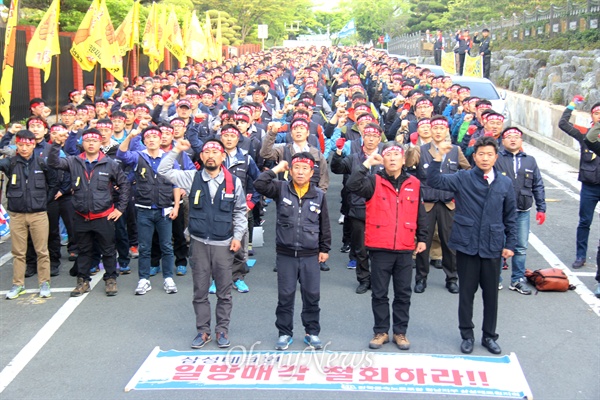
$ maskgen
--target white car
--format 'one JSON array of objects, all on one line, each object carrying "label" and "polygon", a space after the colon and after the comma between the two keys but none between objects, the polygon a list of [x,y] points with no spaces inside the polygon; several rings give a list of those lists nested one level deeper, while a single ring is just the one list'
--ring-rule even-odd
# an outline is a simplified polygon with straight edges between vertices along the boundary
[{"label": "white car", "polygon": [[437,76],[447,76],[448,74],[444,71],[442,67],[434,64],[417,64],[420,68],[424,69],[428,69],[433,72]]},{"label": "white car", "polygon": [[504,126],[506,127],[511,126],[511,117],[506,104],[506,91],[497,89],[493,82],[488,79],[484,78],[457,76],[452,76],[452,82],[471,88],[471,96],[475,96],[480,98],[489,100],[492,104],[492,109],[505,117]]}]

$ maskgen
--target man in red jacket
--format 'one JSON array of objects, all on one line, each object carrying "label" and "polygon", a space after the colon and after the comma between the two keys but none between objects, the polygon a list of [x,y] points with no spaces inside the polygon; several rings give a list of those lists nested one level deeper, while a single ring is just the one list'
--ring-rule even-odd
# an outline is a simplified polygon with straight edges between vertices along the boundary
[{"label": "man in red jacket", "polygon": [[[393,278],[394,300],[392,305],[393,315],[393,339],[400,350],[408,350],[411,344],[406,337],[409,318],[412,272],[412,252],[419,253],[426,249],[427,229],[426,212],[422,202],[419,180],[404,171],[404,149],[397,144],[392,143],[382,150],[381,154],[371,154],[358,169],[353,171],[346,185],[347,189],[366,199],[365,245],[369,252],[371,260],[372,309],[374,316],[374,336],[368,346],[376,350],[389,341],[390,315],[388,293],[390,279]],[[385,169],[373,175],[369,175],[370,168],[377,165],[383,165]],[[415,247],[415,235],[418,243]]]}]

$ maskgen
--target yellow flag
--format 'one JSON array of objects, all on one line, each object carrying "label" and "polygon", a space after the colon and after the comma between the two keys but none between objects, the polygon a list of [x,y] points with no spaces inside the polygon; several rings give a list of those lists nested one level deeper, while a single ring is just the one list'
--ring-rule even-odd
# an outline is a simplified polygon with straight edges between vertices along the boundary
[{"label": "yellow flag", "polygon": [[206,40],[206,45],[207,49],[206,54],[207,58],[211,60],[216,60],[215,49],[215,41],[211,29],[212,29],[211,20],[207,11],[206,14],[205,30]]},{"label": "yellow flag", "polygon": [[125,56],[126,52],[133,49],[134,45],[139,43],[139,8],[140,6],[139,1],[134,1],[133,6],[121,24],[115,32],[115,35],[119,44],[120,52],[121,56]]},{"label": "yellow flag", "polygon": [[100,16],[99,17],[100,0],[93,0],[78,29],[73,40],[73,43],[70,52],[73,57],[84,71],[90,71],[95,67],[100,55],[100,51],[96,42],[96,36],[94,30],[98,24]]},{"label": "yellow flag", "polygon": [[80,25],[78,30],[74,38],[71,53],[83,70],[91,71],[98,62],[118,80],[123,81],[123,73],[122,58],[119,51],[119,46],[106,4],[106,0],[94,0]]},{"label": "yellow flag", "polygon": [[482,65],[483,57],[479,55],[473,57],[466,53],[465,58],[463,76],[473,77],[477,77],[482,78],[483,76],[483,70]]},{"label": "yellow flag", "polygon": [[123,66],[122,57],[120,53],[119,44],[115,35],[115,31],[106,5],[106,0],[100,0],[100,18],[99,25],[96,29],[96,36],[100,41],[100,46],[101,52],[99,61],[102,67],[112,74],[116,79],[122,82],[123,80]]},{"label": "yellow flag", "polygon": [[16,29],[18,17],[17,15],[18,5],[18,0],[12,0],[10,5],[5,34],[4,57],[2,64],[2,76],[0,84],[0,113],[6,125],[10,122],[10,106],[11,102],[13,81],[14,61],[16,42]]},{"label": "yellow flag", "polygon": [[164,51],[166,39],[165,31],[166,19],[166,15],[164,7],[159,17],[158,5],[155,11],[156,31],[156,54],[149,56],[149,68],[152,72],[156,71],[164,59]]},{"label": "yellow flag", "polygon": [[172,7],[166,26],[167,27],[165,35],[166,38],[165,45],[170,52],[177,58],[182,67],[185,63],[185,55],[183,46],[183,42],[181,29],[175,13]]},{"label": "yellow flag", "polygon": [[153,60],[159,58],[158,49],[158,12],[156,4],[153,1],[146,23],[145,28],[142,39],[142,43],[143,53],[148,56],[150,60],[149,65],[152,72],[156,71],[157,65],[153,68]]},{"label": "yellow flag", "polygon": [[194,10],[189,22],[189,27],[187,30],[185,39],[186,51],[186,56],[200,62],[209,57],[206,56],[206,39],[195,10]]},{"label": "yellow flag", "polygon": [[219,64],[222,63],[222,49],[223,45],[222,36],[221,15],[219,11],[218,16],[217,29],[216,33],[215,44],[216,59]]},{"label": "yellow flag", "polygon": [[442,50],[442,53],[441,66],[446,73],[450,75],[454,75],[456,74],[455,53],[453,52],[446,52]]},{"label": "yellow flag", "polygon": [[47,81],[50,75],[52,63],[52,56],[60,54],[59,35],[58,28],[60,9],[60,0],[54,0],[38,25],[28,46],[26,56],[26,66],[44,70],[44,82]]}]

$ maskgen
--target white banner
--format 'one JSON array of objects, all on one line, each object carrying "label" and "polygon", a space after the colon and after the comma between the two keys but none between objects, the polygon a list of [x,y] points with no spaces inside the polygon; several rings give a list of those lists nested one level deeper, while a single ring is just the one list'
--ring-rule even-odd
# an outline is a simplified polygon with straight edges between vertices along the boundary
[{"label": "white banner", "polygon": [[239,345],[228,351],[161,351],[159,347],[155,348],[128,384],[124,390],[179,389],[246,389],[364,391],[415,393],[430,393],[508,398],[532,398],[528,384],[515,354],[497,357],[360,352],[339,352],[306,350],[302,352],[248,351]]}]

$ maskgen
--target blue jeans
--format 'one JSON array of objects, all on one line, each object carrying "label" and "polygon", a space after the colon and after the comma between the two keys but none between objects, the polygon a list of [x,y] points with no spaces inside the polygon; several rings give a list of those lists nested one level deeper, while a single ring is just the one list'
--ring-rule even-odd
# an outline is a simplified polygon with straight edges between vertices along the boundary
[{"label": "blue jeans", "polygon": [[511,261],[512,267],[511,282],[515,282],[525,277],[525,273],[526,251],[528,247],[528,239],[530,227],[530,211],[516,211],[517,241],[514,254]]},{"label": "blue jeans", "polygon": [[168,278],[173,277],[173,273],[174,259],[172,241],[172,220],[167,216],[162,215],[162,209],[146,209],[138,208],[137,213],[139,261],[138,262],[139,270],[138,274],[140,279],[149,279],[150,273],[152,240],[155,230],[158,234],[160,247],[162,256],[162,268],[163,278]]},{"label": "blue jeans", "polygon": [[580,195],[579,222],[576,235],[576,259],[585,259],[587,256],[587,251],[589,234],[597,203],[600,201],[600,185],[582,183]]}]

